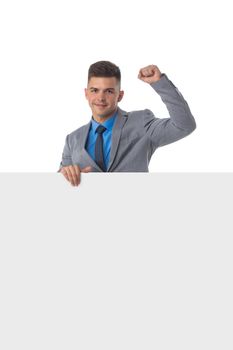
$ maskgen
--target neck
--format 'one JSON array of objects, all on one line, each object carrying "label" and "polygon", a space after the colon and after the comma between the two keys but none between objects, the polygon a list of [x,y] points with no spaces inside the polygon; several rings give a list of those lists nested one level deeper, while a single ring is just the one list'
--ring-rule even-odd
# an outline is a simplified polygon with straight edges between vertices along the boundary
[{"label": "neck", "polygon": [[116,112],[117,108],[113,113],[110,113],[112,114],[107,116],[93,115],[93,119],[97,122],[99,123],[103,123],[107,120],[111,118]]}]

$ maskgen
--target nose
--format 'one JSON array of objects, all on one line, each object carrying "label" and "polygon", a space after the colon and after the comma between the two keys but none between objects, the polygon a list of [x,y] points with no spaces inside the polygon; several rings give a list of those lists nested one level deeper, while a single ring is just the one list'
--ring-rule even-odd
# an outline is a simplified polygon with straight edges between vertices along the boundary
[{"label": "nose", "polygon": [[98,98],[97,98],[99,102],[101,102],[105,101],[105,97],[104,92],[102,92],[100,91],[98,95]]}]

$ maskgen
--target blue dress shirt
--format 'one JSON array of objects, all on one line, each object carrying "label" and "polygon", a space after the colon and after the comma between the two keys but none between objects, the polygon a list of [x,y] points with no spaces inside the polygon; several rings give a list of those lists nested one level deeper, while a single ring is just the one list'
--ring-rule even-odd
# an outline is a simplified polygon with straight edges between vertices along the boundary
[{"label": "blue dress shirt", "polygon": [[[117,114],[117,110],[113,116],[108,119],[103,123],[101,123],[106,129],[103,133],[103,146],[104,160],[106,168],[107,169],[109,162],[110,158],[111,144],[112,131]],[[95,145],[97,137],[96,129],[101,124],[97,122],[92,117],[90,130],[89,131],[87,140],[85,148],[93,160],[95,161]]]}]

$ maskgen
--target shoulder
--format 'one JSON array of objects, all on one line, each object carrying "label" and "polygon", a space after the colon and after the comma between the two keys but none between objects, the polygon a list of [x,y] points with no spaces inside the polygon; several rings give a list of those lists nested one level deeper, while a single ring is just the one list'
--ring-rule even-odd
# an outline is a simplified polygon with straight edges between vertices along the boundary
[{"label": "shoulder", "polygon": [[127,113],[127,119],[125,125],[125,127],[129,128],[133,130],[143,130],[149,126],[157,120],[159,118],[156,118],[152,111],[149,109],[145,109],[141,110],[135,110],[128,112]]},{"label": "shoulder", "polygon": [[80,143],[81,142],[82,142],[84,135],[88,132],[90,125],[90,121],[89,123],[82,126],[69,133],[66,137],[66,145],[67,143],[70,148],[77,147],[79,147]]},{"label": "shoulder", "polygon": [[77,138],[78,136],[83,134],[83,131],[84,133],[87,129],[88,128],[90,127],[90,121],[89,123],[82,126],[69,133],[68,135],[70,139]]},{"label": "shoulder", "polygon": [[138,110],[128,111],[129,112],[124,111],[119,108],[119,111],[121,115],[126,117],[130,120],[142,119],[143,116],[143,118],[150,117],[154,117],[154,116],[153,112],[149,109]]}]

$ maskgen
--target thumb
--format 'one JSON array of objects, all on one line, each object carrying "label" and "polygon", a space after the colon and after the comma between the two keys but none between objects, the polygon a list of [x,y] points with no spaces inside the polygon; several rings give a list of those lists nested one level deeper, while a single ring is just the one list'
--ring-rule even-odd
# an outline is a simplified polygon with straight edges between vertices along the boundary
[{"label": "thumb", "polygon": [[141,79],[142,77],[141,69],[138,74],[138,79]]},{"label": "thumb", "polygon": [[92,171],[92,167],[91,166],[87,166],[87,167],[81,169],[81,172],[86,173],[91,172]]}]

